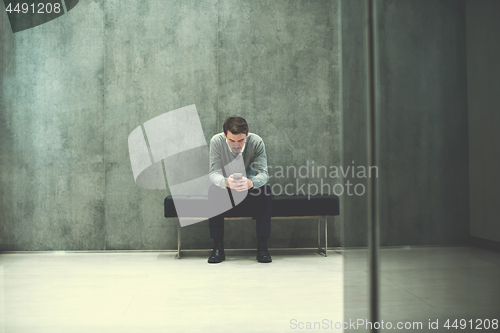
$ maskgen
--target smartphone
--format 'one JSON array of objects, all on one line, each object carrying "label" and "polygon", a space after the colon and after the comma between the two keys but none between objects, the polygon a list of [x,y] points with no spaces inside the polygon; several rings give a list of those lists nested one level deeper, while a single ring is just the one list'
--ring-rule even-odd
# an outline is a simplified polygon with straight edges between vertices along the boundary
[{"label": "smartphone", "polygon": [[234,173],[233,175],[233,179],[238,180],[242,178],[242,173]]}]

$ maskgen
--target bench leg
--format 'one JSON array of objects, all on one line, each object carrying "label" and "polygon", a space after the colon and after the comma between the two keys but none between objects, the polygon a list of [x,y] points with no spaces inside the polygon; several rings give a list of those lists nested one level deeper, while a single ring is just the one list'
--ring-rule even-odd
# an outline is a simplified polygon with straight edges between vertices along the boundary
[{"label": "bench leg", "polygon": [[317,224],[318,232],[318,252],[326,257],[327,257],[327,250],[328,252],[327,245],[327,216],[325,216],[325,223],[324,221],[325,229],[324,231],[325,235],[325,246],[324,250],[321,246],[321,232],[320,228],[321,222],[321,218],[318,218]]},{"label": "bench leg", "polygon": [[322,251],[321,252],[320,232],[320,220],[322,219],[318,218],[317,223],[318,240],[318,252],[321,253]]},{"label": "bench leg", "polygon": [[325,257],[327,256],[328,246],[328,242],[327,237],[328,233],[327,228],[327,218],[329,217],[325,216]]},{"label": "bench leg", "polygon": [[178,248],[178,252],[177,254],[179,260],[181,257],[181,231],[180,220],[177,227],[177,232]]}]

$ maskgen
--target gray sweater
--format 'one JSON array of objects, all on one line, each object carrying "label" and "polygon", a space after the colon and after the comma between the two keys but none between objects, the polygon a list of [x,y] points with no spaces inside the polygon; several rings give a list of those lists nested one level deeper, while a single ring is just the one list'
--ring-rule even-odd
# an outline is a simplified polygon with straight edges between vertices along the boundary
[{"label": "gray sweater", "polygon": [[[232,173],[239,172],[254,182],[254,188],[261,187],[267,183],[269,179],[267,163],[267,159],[264,142],[261,137],[253,133],[249,133],[241,153],[235,153],[231,151],[225,138],[224,133],[220,133],[213,136],[210,142],[210,179],[212,183],[223,189],[227,188],[225,185],[226,179],[222,172],[222,167],[225,166],[225,175],[229,177]],[[244,164],[244,169],[234,167],[236,161],[242,157]]]}]

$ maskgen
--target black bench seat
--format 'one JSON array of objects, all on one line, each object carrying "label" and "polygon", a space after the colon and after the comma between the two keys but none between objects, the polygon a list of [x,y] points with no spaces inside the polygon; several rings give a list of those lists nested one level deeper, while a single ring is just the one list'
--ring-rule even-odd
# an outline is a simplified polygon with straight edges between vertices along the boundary
[{"label": "black bench seat", "polygon": [[[278,196],[272,196],[272,219],[307,219],[309,218],[317,220],[318,230],[318,251],[327,257],[327,216],[339,216],[339,197],[335,195],[293,196],[280,195]],[[192,207],[196,206],[196,209],[188,210],[193,212],[193,216],[188,216],[197,219],[205,217],[208,219],[208,197],[204,196],[175,196],[176,205],[187,205],[184,207]],[[253,218],[252,213],[252,207],[245,205],[245,201],[226,213],[225,219],[244,219]],[[178,217],[174,201],[172,196],[166,196],[164,203],[164,212],[166,218],[174,218]],[[323,249],[320,244],[320,222],[324,218],[325,238],[325,248]],[[181,254],[181,227],[179,222],[178,227],[178,257],[180,260]],[[183,208],[182,211],[187,211]]]}]

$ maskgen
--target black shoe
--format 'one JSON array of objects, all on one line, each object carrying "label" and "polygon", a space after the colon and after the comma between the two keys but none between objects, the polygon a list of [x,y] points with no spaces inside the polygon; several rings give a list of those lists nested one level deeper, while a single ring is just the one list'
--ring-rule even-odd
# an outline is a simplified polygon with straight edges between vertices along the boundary
[{"label": "black shoe", "polygon": [[257,256],[256,258],[258,262],[264,263],[268,263],[272,262],[272,259],[268,251],[267,244],[267,238],[258,238],[257,251]]},{"label": "black shoe", "polygon": [[214,247],[211,255],[208,260],[208,263],[219,263],[225,260],[225,254],[222,239],[214,239]]}]

